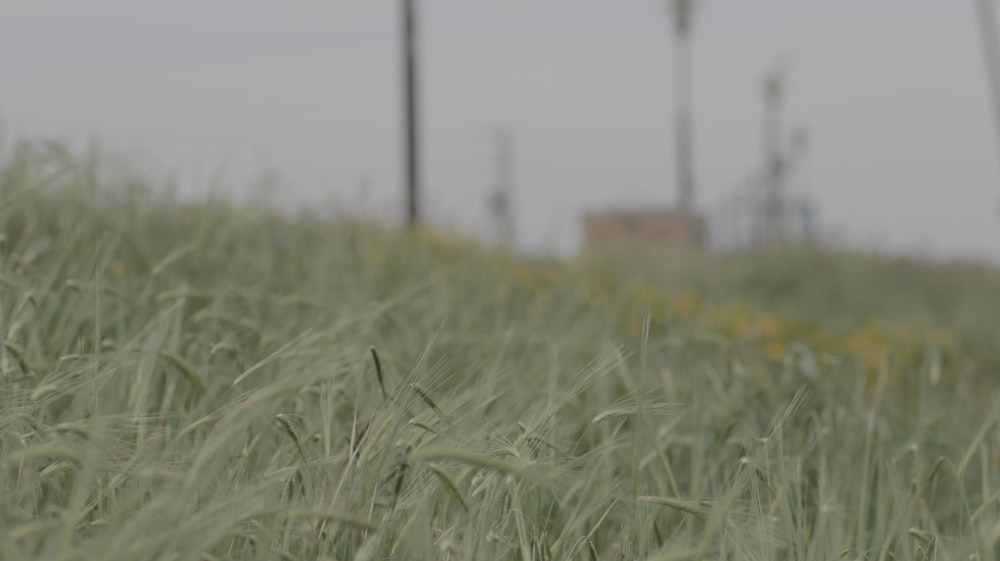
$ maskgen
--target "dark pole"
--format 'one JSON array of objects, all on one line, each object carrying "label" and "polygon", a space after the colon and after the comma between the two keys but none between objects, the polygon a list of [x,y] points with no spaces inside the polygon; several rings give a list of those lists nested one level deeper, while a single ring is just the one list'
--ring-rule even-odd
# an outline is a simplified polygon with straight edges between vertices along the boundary
[{"label": "dark pole", "polygon": [[419,215],[418,195],[419,189],[419,143],[417,105],[417,79],[415,38],[416,30],[414,7],[415,0],[402,0],[404,13],[403,30],[404,71],[405,122],[406,180],[407,212],[407,224],[412,229],[419,223]]},{"label": "dark pole", "polygon": [[979,22],[986,72],[992,96],[993,113],[995,126],[995,132],[1000,138],[1000,40],[997,33],[997,21],[992,0],[977,0]]},{"label": "dark pole", "polygon": [[675,52],[675,124],[678,183],[679,196],[678,201],[680,208],[686,211],[692,210],[694,202],[695,179],[694,169],[692,108],[693,104],[691,69],[690,38],[690,23],[693,0],[673,0]]},{"label": "dark pole", "polygon": [[512,195],[514,179],[514,132],[505,127],[497,129],[494,139],[496,148],[495,159],[495,182],[493,195],[491,201],[491,211],[493,215],[496,240],[497,244],[505,249],[513,249],[515,244],[515,230]]},{"label": "dark pole", "polygon": [[783,83],[779,68],[764,77],[764,99],[765,103],[764,116],[765,181],[764,200],[764,244],[775,245],[784,241],[784,195],[783,191],[784,173],[784,160],[780,144],[781,133],[780,112],[783,93]]}]

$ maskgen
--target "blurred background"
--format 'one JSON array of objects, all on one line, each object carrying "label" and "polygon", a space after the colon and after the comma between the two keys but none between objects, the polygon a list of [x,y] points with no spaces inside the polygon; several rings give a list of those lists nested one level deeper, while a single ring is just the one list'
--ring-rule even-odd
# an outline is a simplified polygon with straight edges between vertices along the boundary
[{"label": "blurred background", "polygon": [[[537,254],[573,255],[585,249],[709,247],[728,252],[761,245],[816,243],[938,258],[1000,262],[1000,177],[980,14],[974,1],[898,0],[809,3],[779,0],[749,2],[636,0],[461,1],[427,0],[414,3],[421,215],[424,222]],[[169,172],[179,193],[192,197],[217,188],[240,197],[265,196],[288,207],[333,203],[383,220],[402,223],[406,209],[403,2],[347,0],[332,2],[73,0],[6,0],[0,8],[0,109],[5,137],[48,136],[143,159],[148,167]]]}]

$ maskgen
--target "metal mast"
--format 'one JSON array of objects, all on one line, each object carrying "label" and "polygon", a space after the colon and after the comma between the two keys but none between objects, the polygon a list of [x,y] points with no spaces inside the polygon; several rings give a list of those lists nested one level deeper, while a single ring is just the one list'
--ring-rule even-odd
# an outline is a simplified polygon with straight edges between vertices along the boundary
[{"label": "metal mast", "polygon": [[674,34],[675,112],[675,122],[678,192],[678,204],[681,209],[687,211],[692,210],[694,202],[695,180],[694,167],[692,69],[690,42],[690,23],[693,4],[693,0],[671,0],[674,21]]},{"label": "metal mast", "polygon": [[776,245],[782,243],[785,237],[785,195],[784,191],[785,171],[785,162],[781,145],[781,104],[783,100],[783,82],[779,68],[764,76],[764,135],[763,139],[765,163],[764,177],[762,241],[766,245]]},{"label": "metal mast", "polygon": [[1000,141],[1000,42],[998,38],[996,14],[992,0],[977,0],[978,15],[987,77],[991,89],[995,132]]},{"label": "metal mast", "polygon": [[415,0],[403,0],[403,60],[404,98],[405,162],[405,183],[407,223],[412,230],[419,222],[419,206],[418,202],[419,192],[419,131],[417,93],[416,43]]},{"label": "metal mast", "polygon": [[490,209],[494,223],[496,243],[505,248],[512,249],[515,242],[515,228],[512,199],[514,184],[514,135],[512,131],[506,128],[499,128],[495,133],[494,139],[495,147],[495,181],[490,202]]}]

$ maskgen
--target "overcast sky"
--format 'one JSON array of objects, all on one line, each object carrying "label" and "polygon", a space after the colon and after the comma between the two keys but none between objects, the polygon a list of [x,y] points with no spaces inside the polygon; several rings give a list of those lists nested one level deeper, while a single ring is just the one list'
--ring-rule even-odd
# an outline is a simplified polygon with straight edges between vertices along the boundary
[{"label": "overcast sky", "polygon": [[[288,200],[305,201],[334,196],[347,203],[399,213],[401,188],[399,2],[384,0],[287,1],[217,0],[4,0],[0,5],[0,118],[17,134],[52,135],[76,141],[95,138],[111,150],[139,150],[180,174],[186,191],[204,188],[215,170],[226,165],[232,190],[247,190],[248,177],[271,168],[281,173]],[[812,136],[803,189],[818,202],[824,225],[854,241],[899,250],[925,249],[946,256],[981,256],[1000,262],[1000,170],[973,0],[839,0],[835,2],[706,0],[699,3],[694,26],[698,203],[710,211],[757,168],[761,159],[761,75],[782,56],[788,61],[786,123],[807,126]],[[671,39],[663,0],[423,0],[420,7],[426,198],[434,220],[487,234],[485,200],[492,174],[492,130],[502,124],[515,130],[517,147],[516,207],[521,246],[571,251],[579,245],[578,215],[584,210],[611,204],[633,206],[674,202]]]}]

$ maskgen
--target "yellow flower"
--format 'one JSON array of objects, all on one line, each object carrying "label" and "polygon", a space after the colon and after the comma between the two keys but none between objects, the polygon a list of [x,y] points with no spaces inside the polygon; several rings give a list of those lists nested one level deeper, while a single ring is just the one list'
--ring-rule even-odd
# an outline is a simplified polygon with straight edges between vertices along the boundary
[{"label": "yellow flower", "polygon": [[110,272],[112,276],[116,278],[120,278],[128,274],[128,266],[124,261],[120,260],[116,260],[111,264],[110,268]]},{"label": "yellow flower", "polygon": [[787,347],[785,343],[777,341],[772,341],[768,346],[767,351],[768,357],[775,360],[783,358],[787,353]]},{"label": "yellow flower", "polygon": [[678,312],[682,315],[688,315],[695,311],[702,303],[702,297],[698,292],[690,291],[682,295],[677,304]]}]

